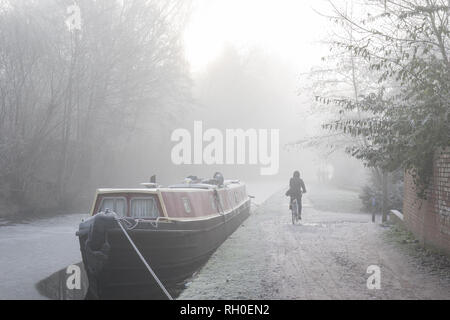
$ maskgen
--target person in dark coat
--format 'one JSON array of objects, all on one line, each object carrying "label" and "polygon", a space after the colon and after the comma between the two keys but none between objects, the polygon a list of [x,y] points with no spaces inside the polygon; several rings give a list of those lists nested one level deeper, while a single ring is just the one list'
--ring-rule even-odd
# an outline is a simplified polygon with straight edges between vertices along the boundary
[{"label": "person in dark coat", "polygon": [[299,211],[300,216],[302,212],[302,194],[307,192],[306,189],[304,181],[300,178],[300,173],[299,171],[295,171],[293,176],[290,180],[289,197],[290,195],[290,209],[292,209],[292,203],[296,198],[298,203]]}]

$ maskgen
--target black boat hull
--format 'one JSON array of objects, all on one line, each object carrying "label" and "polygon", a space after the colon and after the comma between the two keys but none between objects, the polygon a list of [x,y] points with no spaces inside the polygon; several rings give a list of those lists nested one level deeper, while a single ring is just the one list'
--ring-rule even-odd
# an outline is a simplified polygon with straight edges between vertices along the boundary
[{"label": "black boat hull", "polygon": [[[214,252],[248,217],[250,213],[250,201],[246,201],[241,206],[226,214],[205,219],[182,221],[160,222],[157,226],[153,223],[140,223],[137,228],[127,231],[139,250],[161,281],[170,292],[179,284],[191,276],[203,265]],[[118,226],[108,231],[107,237],[110,248],[107,261],[101,271],[96,274],[87,271],[89,282],[88,299],[156,299],[163,298],[161,290],[136,253],[120,228]],[[88,265],[86,246],[87,235],[82,235],[80,239],[80,246],[84,264]]]}]

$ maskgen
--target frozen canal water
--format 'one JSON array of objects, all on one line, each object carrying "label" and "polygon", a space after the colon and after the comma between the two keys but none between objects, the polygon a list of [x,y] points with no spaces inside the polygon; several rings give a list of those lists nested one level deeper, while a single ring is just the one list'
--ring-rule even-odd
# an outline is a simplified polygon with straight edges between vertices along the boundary
[{"label": "frozen canal water", "polygon": [[80,220],[88,215],[75,214],[73,215],[64,215],[52,218],[41,219],[25,223],[14,224],[3,221],[0,225],[0,271],[0,299],[45,299],[38,291],[35,286],[39,281],[47,277],[56,271],[65,268],[69,265],[79,262],[81,258],[79,247],[75,233]]},{"label": "frozen canal water", "polygon": [[[79,263],[81,259],[78,240],[75,233],[81,220],[89,216],[86,214],[75,214],[71,215],[63,215],[51,218],[46,218],[24,222],[18,222],[12,223],[5,220],[0,220],[0,271],[0,299],[46,299],[36,288],[36,284],[70,265]],[[270,183],[248,183],[248,192],[256,197],[254,203],[261,203],[282,187],[281,183],[274,182]]]}]

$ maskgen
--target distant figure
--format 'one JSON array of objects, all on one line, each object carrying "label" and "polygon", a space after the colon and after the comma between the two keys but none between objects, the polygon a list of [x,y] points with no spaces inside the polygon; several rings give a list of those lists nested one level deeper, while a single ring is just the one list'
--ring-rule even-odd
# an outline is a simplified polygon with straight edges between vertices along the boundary
[{"label": "distant figure", "polygon": [[223,186],[224,182],[224,178],[222,174],[220,172],[216,172],[214,175],[214,180],[218,181],[217,182],[218,187]]},{"label": "distant figure", "polygon": [[212,179],[203,180],[202,183],[214,185],[218,185],[216,186],[221,187],[224,185],[224,179],[223,175],[219,172],[216,172],[213,177]]},{"label": "distant figure", "polygon": [[288,193],[289,191],[290,201],[290,209],[292,209],[292,202],[296,199],[298,204],[299,210],[299,212],[300,216],[302,212],[302,194],[307,192],[306,189],[304,181],[300,178],[300,173],[299,171],[295,171],[293,176],[290,180],[290,184],[289,182],[290,187]]}]

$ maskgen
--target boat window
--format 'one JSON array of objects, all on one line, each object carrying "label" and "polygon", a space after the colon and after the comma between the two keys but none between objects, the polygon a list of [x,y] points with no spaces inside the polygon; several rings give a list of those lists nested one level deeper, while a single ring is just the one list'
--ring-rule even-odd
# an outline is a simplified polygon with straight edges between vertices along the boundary
[{"label": "boat window", "polygon": [[119,216],[125,216],[126,214],[126,199],[121,197],[117,198],[110,197],[108,198],[103,198],[101,204],[100,208],[100,212],[104,212],[108,209],[114,212]]},{"label": "boat window", "polygon": [[191,207],[190,202],[188,198],[182,198],[183,203],[186,213],[191,213],[192,209],[191,211]]},{"label": "boat window", "polygon": [[157,205],[157,204],[154,198],[133,198],[131,201],[131,217],[136,218],[151,218],[155,219],[159,217],[159,211]]}]

